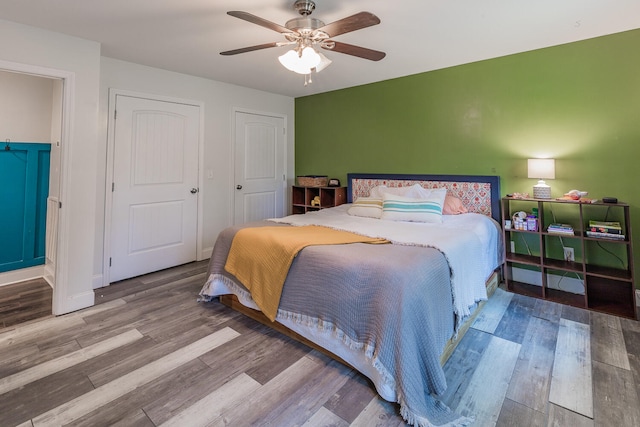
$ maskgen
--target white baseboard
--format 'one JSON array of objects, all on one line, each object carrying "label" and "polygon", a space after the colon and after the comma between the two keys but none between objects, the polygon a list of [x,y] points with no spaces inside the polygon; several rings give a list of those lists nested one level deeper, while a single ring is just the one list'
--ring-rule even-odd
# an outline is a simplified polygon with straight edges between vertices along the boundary
[{"label": "white baseboard", "polygon": [[55,284],[55,266],[48,262],[44,265],[43,274],[44,279],[48,282],[51,287],[54,288]]},{"label": "white baseboard", "polygon": [[94,274],[92,278],[92,287],[94,290],[98,288],[104,287],[103,280],[104,280],[103,275],[104,274]]},{"label": "white baseboard", "polygon": [[7,285],[23,281],[44,277],[44,265],[39,266],[31,267],[0,273],[0,286]]},{"label": "white baseboard", "polygon": [[[571,273],[568,273],[564,276],[547,274],[547,286],[550,288],[572,293],[584,295],[584,287],[583,280],[577,278],[575,274]],[[542,278],[540,272],[518,268],[512,268],[513,280],[537,286],[542,286]]]},{"label": "white baseboard", "polygon": [[200,257],[196,260],[200,261],[205,259],[209,259],[211,256],[213,251],[213,247],[208,247],[210,248],[205,248],[201,250]]},{"label": "white baseboard", "polygon": [[[109,283],[105,284],[104,281],[104,274],[100,273],[95,273],[92,278],[92,286],[93,290],[104,287],[111,285]],[[211,257],[213,251],[213,247],[209,247],[202,250],[199,257],[197,261],[208,259]]]},{"label": "white baseboard", "polygon": [[67,297],[61,305],[60,301],[56,306],[54,303],[53,310],[53,315],[60,315],[80,310],[89,307],[93,306],[95,302],[95,298],[93,290],[91,291],[85,292]]}]

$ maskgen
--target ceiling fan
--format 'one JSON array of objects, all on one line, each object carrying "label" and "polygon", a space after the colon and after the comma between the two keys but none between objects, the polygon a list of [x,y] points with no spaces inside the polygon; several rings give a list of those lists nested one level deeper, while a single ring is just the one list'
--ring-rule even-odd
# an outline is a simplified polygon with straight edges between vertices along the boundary
[{"label": "ceiling fan", "polygon": [[262,26],[282,34],[287,41],[268,43],[237,49],[221,52],[220,55],[234,55],[268,48],[291,45],[295,47],[291,50],[279,57],[280,62],[289,70],[305,75],[305,85],[311,82],[310,76],[311,72],[319,72],[332,62],[314,48],[318,46],[325,50],[346,54],[374,61],[379,61],[387,55],[383,52],[332,40],[336,36],[379,24],[381,19],[369,12],[361,12],[328,24],[318,19],[309,17],[315,8],[315,2],[308,0],[296,0],[293,6],[302,17],[291,19],[283,26],[246,12],[238,11],[228,11],[228,15]]}]

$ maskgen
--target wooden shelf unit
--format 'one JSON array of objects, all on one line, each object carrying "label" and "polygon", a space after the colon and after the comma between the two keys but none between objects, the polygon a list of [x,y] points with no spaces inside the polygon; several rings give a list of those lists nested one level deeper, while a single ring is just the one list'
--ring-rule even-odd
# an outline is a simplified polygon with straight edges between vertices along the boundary
[{"label": "wooden shelf unit", "polygon": [[[630,318],[637,319],[630,214],[628,205],[623,203],[587,203],[550,199],[520,199],[505,197],[502,201],[502,221],[505,246],[504,251],[505,258],[504,275],[506,286],[510,291],[565,304]],[[586,236],[589,220],[620,222],[625,239],[609,239]],[[513,220],[514,213],[522,211],[531,214],[537,208],[537,229],[529,231],[505,227],[506,220]],[[570,224],[575,232],[571,235],[549,232],[548,228],[551,223]],[[563,280],[567,282],[569,278],[574,279],[573,284],[581,282],[583,290],[566,290],[561,285]],[[565,260],[564,247],[573,248],[575,260]],[[540,284],[530,284],[534,277]]]},{"label": "wooden shelf unit", "polygon": [[[312,187],[292,186],[292,214],[303,214],[310,211],[315,211],[326,208],[338,206],[346,202],[347,187]],[[311,201],[319,195],[321,204],[312,206]]]}]

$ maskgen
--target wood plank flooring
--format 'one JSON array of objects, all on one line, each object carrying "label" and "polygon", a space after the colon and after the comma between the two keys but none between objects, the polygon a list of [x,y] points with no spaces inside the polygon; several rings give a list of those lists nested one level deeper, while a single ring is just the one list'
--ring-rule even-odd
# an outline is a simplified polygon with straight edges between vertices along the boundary
[{"label": "wood plank flooring", "polygon": [[40,278],[9,285],[0,286],[0,329],[12,326],[35,319],[50,316],[52,312],[52,288],[45,280]]},{"label": "wood plank flooring", "polygon": [[[96,291],[96,306],[74,313],[16,324],[12,316],[0,331],[0,426],[74,425],[79,426],[250,426],[404,426],[396,405],[380,399],[369,381],[358,373],[215,302],[199,304],[195,299],[205,279],[206,262],[197,262],[128,280]],[[449,387],[441,398],[455,411],[476,417],[476,426],[640,426],[640,322],[574,308],[510,293],[499,288],[446,364],[445,370]]]}]

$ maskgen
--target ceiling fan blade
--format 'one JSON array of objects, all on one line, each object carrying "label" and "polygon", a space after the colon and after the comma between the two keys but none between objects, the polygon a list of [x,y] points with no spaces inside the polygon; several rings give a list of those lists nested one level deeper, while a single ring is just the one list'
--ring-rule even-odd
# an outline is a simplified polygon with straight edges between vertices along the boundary
[{"label": "ceiling fan blade", "polygon": [[256,24],[280,33],[293,33],[290,29],[278,24],[259,17],[255,15],[246,12],[240,11],[228,11],[227,14],[234,17]]},{"label": "ceiling fan blade", "polygon": [[232,55],[259,50],[269,48],[280,46],[282,44],[275,42],[271,42],[273,43],[269,43],[258,45],[252,46],[228,51],[220,52],[221,55],[227,56]]},{"label": "ceiling fan blade", "polygon": [[333,51],[358,57],[374,61],[378,61],[382,59],[386,56],[386,53],[366,48],[345,43],[331,41],[322,42],[321,47],[327,50]]},{"label": "ceiling fan blade", "polygon": [[332,38],[342,34],[354,31],[371,26],[379,24],[380,20],[377,16],[369,12],[361,12],[328,24],[318,29],[318,30],[327,33]]}]

